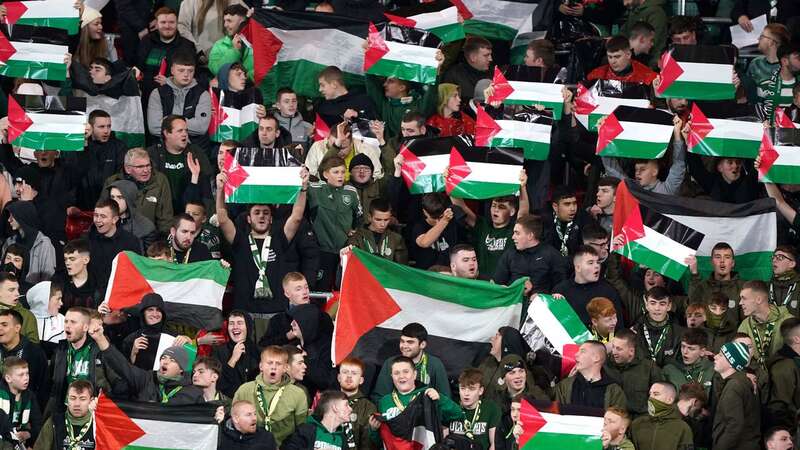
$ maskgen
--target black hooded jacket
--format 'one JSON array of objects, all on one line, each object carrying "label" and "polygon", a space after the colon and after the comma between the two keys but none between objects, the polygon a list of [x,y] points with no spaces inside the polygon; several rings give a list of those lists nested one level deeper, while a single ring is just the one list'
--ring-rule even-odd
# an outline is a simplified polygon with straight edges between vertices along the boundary
[{"label": "black hooded jacket", "polygon": [[259,371],[259,365],[260,355],[259,348],[255,342],[254,332],[255,332],[253,320],[249,314],[240,310],[235,310],[230,312],[238,316],[243,316],[245,320],[247,328],[245,342],[245,352],[239,359],[233,368],[229,366],[228,362],[232,355],[236,343],[231,340],[229,335],[229,341],[224,344],[212,347],[212,355],[222,364],[222,372],[217,385],[218,390],[229,397],[233,397],[239,386],[246,382],[254,380]]},{"label": "black hooded jacket", "polygon": [[113,260],[119,252],[127,250],[142,254],[142,248],[141,241],[135,236],[124,229],[118,228],[113,236],[107,237],[99,233],[94,225],[93,225],[88,233],[88,239],[90,248],[91,258],[89,265],[89,270],[94,276],[102,290],[107,286]]},{"label": "black hooded jacket", "polygon": [[[156,353],[167,317],[163,299],[158,294],[149,294],[144,296],[139,306],[140,317],[142,325],[140,329],[130,334],[124,339],[122,349],[123,353],[127,358],[131,353],[134,341],[141,336],[147,337],[148,341],[148,345],[146,349],[140,350],[137,354],[135,363],[133,365],[144,370],[152,370],[155,362]],[[147,325],[144,318],[144,311],[150,307],[157,307],[162,313],[162,319],[159,323],[152,325]]]},{"label": "black hooded jacket", "polygon": [[221,450],[245,450],[249,449],[268,450],[276,450],[278,447],[273,435],[262,427],[257,426],[254,434],[244,434],[237,430],[234,426],[231,419],[227,419],[221,427],[220,441],[218,447]]}]

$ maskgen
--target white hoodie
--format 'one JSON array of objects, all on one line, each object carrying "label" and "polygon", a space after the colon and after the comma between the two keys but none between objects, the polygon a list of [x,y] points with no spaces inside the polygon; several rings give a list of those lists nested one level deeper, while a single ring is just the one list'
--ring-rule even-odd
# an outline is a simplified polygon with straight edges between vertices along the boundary
[{"label": "white hoodie", "polygon": [[46,342],[57,343],[65,339],[64,326],[65,317],[62,314],[50,315],[48,310],[51,286],[51,282],[45,281],[36,284],[28,290],[26,296],[30,306],[30,310],[36,318],[39,337],[41,342]]}]

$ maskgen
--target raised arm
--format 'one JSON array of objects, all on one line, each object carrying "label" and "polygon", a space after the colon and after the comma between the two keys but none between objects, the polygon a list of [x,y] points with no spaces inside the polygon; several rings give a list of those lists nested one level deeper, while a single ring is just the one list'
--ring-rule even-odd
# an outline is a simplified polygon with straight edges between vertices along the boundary
[{"label": "raised arm", "polygon": [[216,196],[216,213],[219,227],[224,237],[229,243],[233,243],[236,235],[236,228],[227,211],[224,198],[224,187],[227,180],[227,175],[223,172],[216,176],[217,189]]},{"label": "raised arm", "polygon": [[291,213],[284,226],[284,231],[287,241],[291,241],[296,234],[302,222],[303,217],[307,201],[308,188],[309,182],[309,172],[305,167],[300,171],[300,175],[302,182],[302,187],[297,199],[294,204]]}]

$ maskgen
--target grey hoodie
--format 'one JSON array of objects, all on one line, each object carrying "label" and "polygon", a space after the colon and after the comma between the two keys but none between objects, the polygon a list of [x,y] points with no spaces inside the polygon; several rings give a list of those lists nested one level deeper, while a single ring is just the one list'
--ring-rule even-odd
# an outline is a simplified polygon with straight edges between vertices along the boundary
[{"label": "grey hoodie", "polygon": [[[151,135],[161,137],[161,120],[167,115],[172,114],[183,115],[185,98],[189,90],[198,84],[194,79],[190,84],[185,87],[178,87],[170,77],[166,80],[166,85],[170,87],[174,94],[174,102],[172,111],[163,111],[161,100],[158,89],[154,89],[150,94],[149,100],[147,106],[147,122],[148,130]],[[194,117],[187,120],[187,125],[190,136],[200,136],[206,134],[208,129],[211,118],[211,101],[209,93],[206,90],[199,98]]]},{"label": "grey hoodie", "polygon": [[281,127],[290,132],[291,138],[291,142],[294,144],[300,144],[307,145],[310,138],[310,134],[313,127],[309,122],[304,121],[301,115],[297,113],[292,117],[285,117],[277,111],[273,114]]},{"label": "grey hoodie", "polygon": [[138,193],[137,185],[131,181],[125,180],[112,181],[102,194],[103,199],[109,198],[111,188],[117,188],[121,193],[125,199],[127,206],[127,217],[121,217],[118,226],[134,235],[141,240],[145,249],[157,239],[157,231],[154,224],[148,218],[137,212],[137,207],[136,200]]},{"label": "grey hoodie", "polygon": [[[5,257],[6,251],[11,244],[18,243],[29,250],[25,263],[27,268],[26,282],[33,284],[45,280],[49,280],[55,272],[56,262],[55,249],[50,239],[41,232],[36,209],[32,202],[26,201],[16,201],[8,204],[6,208],[20,225],[21,229],[25,236],[17,232],[6,239],[2,249],[3,258]],[[35,236],[32,240],[30,236]]]}]

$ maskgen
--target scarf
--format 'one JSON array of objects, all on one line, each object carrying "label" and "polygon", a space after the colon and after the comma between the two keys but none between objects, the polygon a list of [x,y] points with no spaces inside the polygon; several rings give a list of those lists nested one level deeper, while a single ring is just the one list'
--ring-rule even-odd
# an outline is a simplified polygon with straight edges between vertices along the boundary
[{"label": "scarf", "polygon": [[648,398],[648,414],[652,417],[656,419],[663,419],[670,415],[674,406],[653,398]]}]

